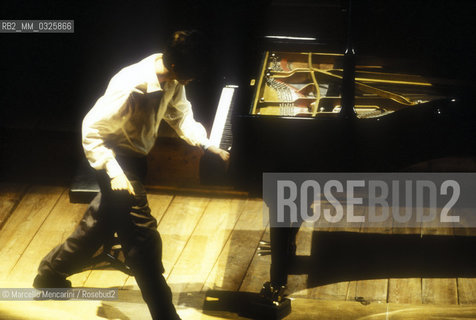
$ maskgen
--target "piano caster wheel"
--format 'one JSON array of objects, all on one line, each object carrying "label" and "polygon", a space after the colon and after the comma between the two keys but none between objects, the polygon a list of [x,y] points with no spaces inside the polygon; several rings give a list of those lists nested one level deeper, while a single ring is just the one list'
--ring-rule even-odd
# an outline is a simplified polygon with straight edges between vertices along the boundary
[{"label": "piano caster wheel", "polygon": [[260,292],[260,297],[267,300],[271,303],[277,306],[279,306],[282,302],[284,298],[287,287],[283,285],[284,286],[274,286],[269,282],[265,282]]},{"label": "piano caster wheel", "polygon": [[256,302],[252,304],[252,310],[253,318],[262,319],[269,319],[278,320],[283,318],[288,315],[291,311],[291,304],[289,299],[285,298],[285,294],[286,286],[274,286],[269,282],[265,282],[259,294]]}]

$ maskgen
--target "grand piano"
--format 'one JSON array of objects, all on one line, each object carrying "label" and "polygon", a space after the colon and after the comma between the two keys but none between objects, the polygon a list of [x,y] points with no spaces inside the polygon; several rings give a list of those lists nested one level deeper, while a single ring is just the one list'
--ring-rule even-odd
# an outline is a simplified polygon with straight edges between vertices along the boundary
[{"label": "grand piano", "polygon": [[[272,3],[251,14],[254,19],[244,19],[241,13],[232,10],[221,21],[234,15],[248,23],[244,26],[223,27],[224,39],[222,59],[226,75],[212,131],[214,144],[231,151],[231,161],[226,183],[257,196],[262,196],[262,177],[264,172],[367,172],[432,171],[436,166],[443,171],[468,170],[461,167],[448,167],[449,160],[469,159],[473,163],[476,156],[476,113],[473,77],[476,65],[472,58],[475,52],[473,3],[460,1],[411,1],[387,2],[368,0],[355,2],[347,1],[273,0],[252,3]],[[298,227],[271,228],[271,242],[267,244],[272,262],[269,282],[264,285],[261,295],[266,304],[284,309],[290,307],[283,295],[295,251],[294,241]],[[207,158],[203,160],[204,177],[211,178],[206,173]],[[212,172],[219,178],[217,167],[211,164]]]},{"label": "grand piano", "polygon": [[[238,81],[224,88],[217,114],[228,114],[227,120],[221,120],[220,130],[226,137],[227,143],[218,142],[222,148],[231,149],[230,181],[236,188],[246,190],[258,196],[262,195],[262,177],[264,172],[368,172],[435,171],[435,165],[442,171],[462,171],[475,169],[449,165],[448,159],[470,159],[473,164],[476,157],[476,109],[473,94],[475,83],[467,78],[465,74],[448,72],[458,61],[442,66],[444,60],[428,52],[380,55],[369,46],[362,45],[364,53],[356,52],[352,1],[346,1],[333,6],[326,1],[323,7],[341,10],[345,27],[345,42],[339,46],[324,46],[318,37],[280,36],[269,35],[263,37],[260,45],[261,55],[252,72]],[[264,284],[261,296],[277,308],[287,309],[290,303],[283,297],[288,275],[295,254],[295,237],[300,227],[287,228],[270,228],[271,242],[263,244],[271,255],[270,281]],[[372,1],[368,1],[358,9],[362,13]],[[470,63],[466,65],[471,70],[475,65]],[[459,56],[453,52],[448,58]],[[392,12],[391,5],[385,8]],[[462,54],[461,59],[469,56]]]}]

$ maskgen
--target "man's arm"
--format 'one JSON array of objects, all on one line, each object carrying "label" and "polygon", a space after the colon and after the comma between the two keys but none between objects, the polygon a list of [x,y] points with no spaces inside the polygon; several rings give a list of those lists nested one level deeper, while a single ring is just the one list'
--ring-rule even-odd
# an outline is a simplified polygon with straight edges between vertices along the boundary
[{"label": "man's arm", "polygon": [[85,154],[91,166],[97,170],[106,170],[107,173],[111,180],[111,190],[125,190],[134,195],[135,194],[132,186],[116,159],[113,150],[106,145],[107,138],[122,130],[124,122],[127,121],[127,105],[130,94],[127,92],[116,92],[101,97],[83,120],[82,131],[82,141]]},{"label": "man's arm", "polygon": [[188,143],[195,146],[200,146],[209,152],[217,155],[224,161],[226,166],[228,166],[229,158],[230,156],[228,152],[210,144],[206,131],[202,124],[201,124],[194,119],[193,113],[190,102],[186,99],[184,85],[178,85],[177,92],[168,109],[164,117],[164,119],[177,133],[180,137]]}]

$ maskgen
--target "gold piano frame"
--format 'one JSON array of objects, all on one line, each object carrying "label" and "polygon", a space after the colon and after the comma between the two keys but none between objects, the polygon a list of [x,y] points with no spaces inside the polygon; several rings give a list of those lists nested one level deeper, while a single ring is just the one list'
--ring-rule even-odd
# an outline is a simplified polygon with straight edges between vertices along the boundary
[{"label": "gold piano frame", "polygon": [[[326,95],[331,85],[340,90],[343,74],[343,70],[338,66],[342,64],[343,54],[302,52],[274,52],[266,51],[264,57],[258,80],[252,79],[250,85],[254,86],[257,82],[253,104],[250,111],[251,115],[274,116],[307,117],[316,117],[328,114],[338,114],[340,110],[341,94]],[[442,84],[441,79],[430,79],[420,75],[386,72],[385,66],[381,63],[374,63],[370,60],[357,60],[355,76],[355,86],[356,92],[354,109],[358,117],[376,117],[388,114],[405,107],[409,107],[443,97],[434,87],[435,83]],[[322,86],[328,88],[323,91]]]}]

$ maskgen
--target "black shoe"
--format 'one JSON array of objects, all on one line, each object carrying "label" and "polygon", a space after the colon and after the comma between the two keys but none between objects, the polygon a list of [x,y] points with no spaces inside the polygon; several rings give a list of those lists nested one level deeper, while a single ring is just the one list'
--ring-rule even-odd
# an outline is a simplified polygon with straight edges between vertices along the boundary
[{"label": "black shoe", "polygon": [[33,283],[33,287],[37,289],[44,288],[71,288],[71,282],[67,279],[55,276],[51,276],[43,275],[38,274],[35,278]]}]

